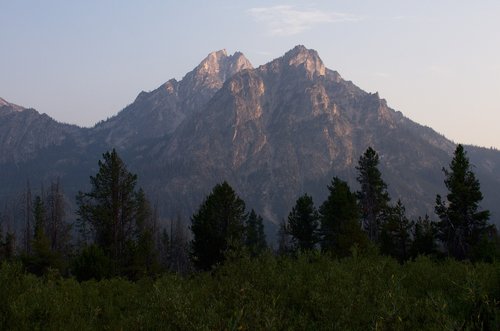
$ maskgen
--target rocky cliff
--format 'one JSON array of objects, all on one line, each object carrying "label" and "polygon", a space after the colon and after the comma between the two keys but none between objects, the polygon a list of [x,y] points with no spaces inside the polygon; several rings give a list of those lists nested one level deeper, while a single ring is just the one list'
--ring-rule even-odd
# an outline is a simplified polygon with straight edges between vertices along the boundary
[{"label": "rocky cliff", "polygon": [[[356,190],[356,166],[358,158],[369,145],[380,153],[382,172],[393,200],[401,198],[411,215],[432,214],[435,195],[445,193],[441,168],[449,164],[455,145],[443,136],[406,118],[402,113],[394,110],[376,93],[368,93],[326,67],[316,51],[298,46],[278,58],[255,69],[241,52],[229,55],[224,51],[212,52],[192,71],[179,81],[172,79],[151,92],[141,92],[133,103],[113,117],[88,130],[58,123],[48,117],[1,100],[0,105],[0,188],[4,195],[23,185],[35,173],[43,179],[60,176],[71,198],[78,189],[85,188],[89,174],[96,171],[97,161],[105,150],[116,147],[139,178],[151,198],[159,203],[161,213],[166,217],[183,216],[187,220],[214,184],[227,179],[250,206],[274,223],[285,217],[298,196],[308,191],[319,205],[327,194],[327,186],[334,175],[347,179]],[[500,151],[467,146],[472,162],[484,189],[485,200],[483,206],[492,210],[494,222],[499,222],[500,208],[497,193],[500,189]]]}]

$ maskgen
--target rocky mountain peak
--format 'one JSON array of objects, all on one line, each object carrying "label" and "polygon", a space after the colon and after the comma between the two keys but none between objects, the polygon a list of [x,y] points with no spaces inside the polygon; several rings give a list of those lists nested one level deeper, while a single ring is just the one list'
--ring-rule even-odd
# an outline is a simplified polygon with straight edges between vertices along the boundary
[{"label": "rocky mountain peak", "polygon": [[221,65],[226,59],[228,57],[226,49],[221,49],[223,50],[216,51],[209,53],[207,57],[201,62],[197,68],[197,72],[200,74],[206,73],[209,74],[215,74],[219,72]]},{"label": "rocky mountain peak", "polygon": [[311,49],[308,49],[302,45],[298,45],[291,50],[286,53],[283,58],[287,65],[294,67],[303,67],[306,71],[309,78],[325,75],[326,69],[323,62],[316,51]]},{"label": "rocky mountain peak", "polygon": [[217,51],[211,53],[197,66],[193,72],[195,80],[209,87],[220,88],[226,79],[238,72],[245,69],[252,69],[253,67],[248,59],[241,53],[237,52],[232,55],[228,55],[226,50],[225,49]]}]

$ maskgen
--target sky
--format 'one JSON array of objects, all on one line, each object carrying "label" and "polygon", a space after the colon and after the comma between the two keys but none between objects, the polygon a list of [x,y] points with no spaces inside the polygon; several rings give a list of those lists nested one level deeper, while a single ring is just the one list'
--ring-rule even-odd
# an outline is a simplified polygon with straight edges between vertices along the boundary
[{"label": "sky", "polygon": [[377,92],[387,100],[389,106],[417,122],[431,127],[456,142],[500,149],[500,1],[440,0],[391,0],[243,1],[225,0],[197,1],[132,1],[0,0],[0,96],[10,102],[35,109],[61,122],[89,126],[114,115],[133,101],[139,92],[153,90],[171,78],[180,79],[212,51],[226,49],[230,54],[241,50],[255,67],[282,55],[298,44],[317,50],[326,67],[338,71],[344,79],[349,80],[368,92]]}]

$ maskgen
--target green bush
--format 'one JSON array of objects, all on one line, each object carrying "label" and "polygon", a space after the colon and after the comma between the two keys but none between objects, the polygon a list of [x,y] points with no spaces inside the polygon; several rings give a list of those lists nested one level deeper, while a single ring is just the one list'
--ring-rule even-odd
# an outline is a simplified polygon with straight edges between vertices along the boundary
[{"label": "green bush", "polygon": [[48,273],[43,279],[25,273],[20,264],[3,264],[0,269],[0,330],[285,330],[482,330],[500,330],[500,263],[474,264],[449,260],[435,262],[427,257],[421,257],[401,265],[392,259],[371,253],[345,258],[340,260],[316,253],[280,258],[267,254],[255,259],[244,257],[232,260],[210,272],[199,273],[184,277],[167,273],[156,279],[143,279],[137,282],[116,278],[101,281],[93,280],[81,282],[60,277],[57,273]]}]

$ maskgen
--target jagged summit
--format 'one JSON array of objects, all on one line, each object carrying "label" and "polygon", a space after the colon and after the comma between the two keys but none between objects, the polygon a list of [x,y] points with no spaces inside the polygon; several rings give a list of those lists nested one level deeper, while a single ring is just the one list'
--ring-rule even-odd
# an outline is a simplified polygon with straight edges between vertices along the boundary
[{"label": "jagged summit", "polygon": [[134,102],[108,121],[103,122],[96,126],[96,130],[105,137],[106,143],[113,146],[124,147],[143,139],[150,139],[173,133],[178,126],[188,117],[194,113],[203,109],[205,105],[223,85],[225,81],[239,71],[252,68],[251,64],[242,53],[238,52],[228,56],[228,52],[225,49],[209,53],[195,69],[188,73],[179,81],[171,79],[154,90],[149,92],[140,92]]},{"label": "jagged summit", "polygon": [[298,67],[302,66],[306,71],[310,79],[311,78],[317,76],[324,76],[326,69],[321,59],[318,54],[315,50],[309,49],[302,45],[298,45],[284,55],[283,59],[287,61],[288,65],[294,67]]},{"label": "jagged summit", "polygon": [[199,64],[197,68],[199,73],[206,73],[210,74],[212,73],[216,73],[220,71],[221,67],[227,58],[228,57],[227,52],[224,48],[223,50],[216,51],[209,53],[205,59]]},{"label": "jagged summit", "polygon": [[315,50],[309,49],[302,45],[297,45],[282,56],[258,68],[264,72],[273,73],[278,73],[292,69],[295,71],[302,72],[306,78],[310,80],[316,77],[325,76],[327,72],[327,70],[323,62]]},{"label": "jagged summit", "polygon": [[212,52],[192,71],[185,76],[183,80],[192,82],[197,85],[203,85],[209,88],[220,88],[226,79],[238,72],[245,69],[252,69],[253,67],[249,60],[240,52],[237,52],[232,55],[228,55],[226,49]]}]

